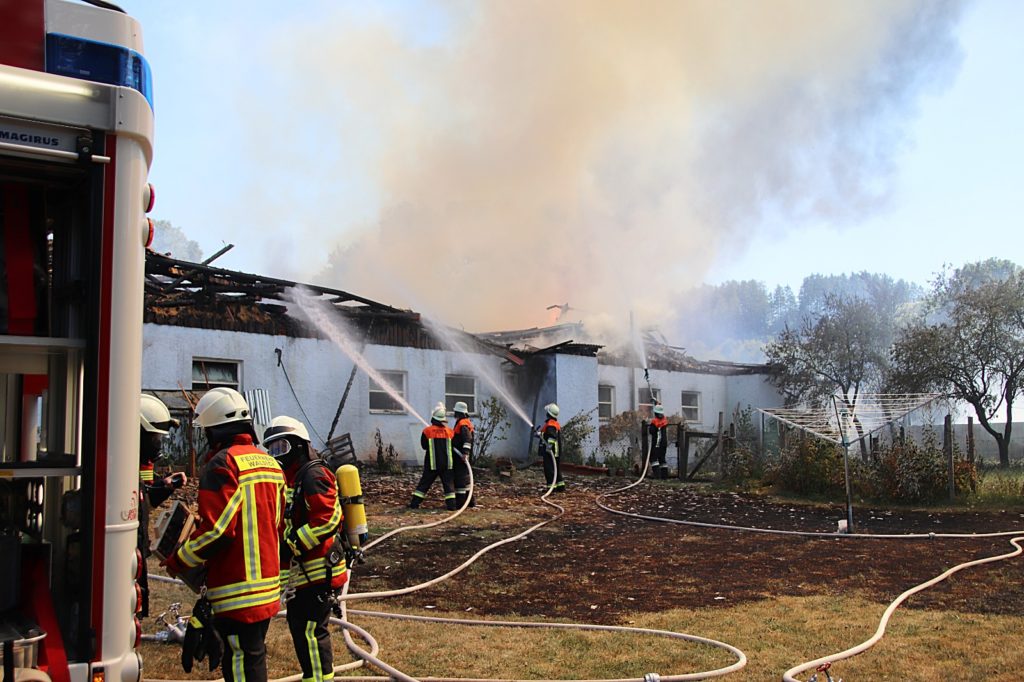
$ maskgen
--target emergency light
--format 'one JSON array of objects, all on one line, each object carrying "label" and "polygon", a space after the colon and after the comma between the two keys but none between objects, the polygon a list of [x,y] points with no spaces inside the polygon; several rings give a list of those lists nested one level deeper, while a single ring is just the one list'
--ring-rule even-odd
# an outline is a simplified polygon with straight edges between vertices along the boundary
[{"label": "emergency light", "polygon": [[46,38],[46,51],[45,70],[49,73],[135,89],[143,95],[153,110],[152,79],[149,63],[140,53],[125,47],[58,33],[47,33]]}]

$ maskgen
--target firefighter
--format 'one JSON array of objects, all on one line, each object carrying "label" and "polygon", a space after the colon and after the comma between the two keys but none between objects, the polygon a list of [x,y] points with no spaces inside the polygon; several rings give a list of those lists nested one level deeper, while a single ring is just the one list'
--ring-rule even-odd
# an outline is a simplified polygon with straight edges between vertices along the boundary
[{"label": "firefighter", "polygon": [[565,488],[561,469],[559,465],[559,460],[562,449],[561,427],[557,419],[560,411],[558,405],[550,402],[545,408],[547,419],[537,432],[540,442],[539,448],[542,456],[546,485],[555,492],[563,492]]},{"label": "firefighter", "polygon": [[140,471],[137,548],[141,554],[141,567],[138,582],[141,589],[142,601],[140,617],[148,617],[149,611],[148,568],[145,561],[151,555],[149,537],[149,510],[159,506],[177,489],[185,485],[187,478],[183,471],[156,480],[154,473],[155,462],[160,458],[164,440],[171,427],[178,425],[178,421],[172,418],[166,405],[154,396],[142,394],[140,398],[140,445],[139,449]]},{"label": "firefighter", "polygon": [[456,421],[453,430],[452,448],[455,454],[454,463],[454,480],[456,496],[456,508],[462,508],[468,498],[468,507],[475,507],[475,497],[469,497],[470,473],[470,467],[472,463],[472,452],[474,437],[474,426],[469,418],[467,403],[460,401],[454,405],[454,417]]},{"label": "firefighter", "polygon": [[285,480],[279,462],[256,446],[251,413],[242,395],[230,388],[218,387],[206,393],[195,407],[197,424],[203,428],[210,449],[204,454],[198,494],[198,522],[189,539],[165,561],[171,576],[202,565],[207,568],[205,597],[212,609],[214,629],[224,643],[221,661],[225,682],[267,682],[265,637],[272,616],[278,611],[280,598],[279,567],[279,539],[283,518]]},{"label": "firefighter", "polygon": [[284,528],[280,549],[282,583],[286,584],[287,620],[296,654],[301,665],[303,682],[323,682],[333,679],[333,657],[328,621],[338,593],[348,578],[342,538],[338,536],[343,516],[335,474],[313,449],[306,426],[292,417],[278,415],[264,432],[263,445],[282,467],[288,489]]},{"label": "firefighter", "polygon": [[653,408],[654,415],[648,427],[651,469],[653,477],[659,479],[668,479],[668,466],[666,462],[666,455],[668,442],[667,429],[668,422],[664,415],[664,407],[660,404],[656,404]]},{"label": "firefighter", "polygon": [[432,412],[431,424],[423,430],[420,441],[424,454],[423,474],[412,495],[409,508],[414,509],[419,507],[436,478],[440,477],[444,493],[445,505],[448,510],[456,510],[456,496],[453,480],[453,457],[452,444],[453,432],[447,425],[446,406],[440,402]]}]

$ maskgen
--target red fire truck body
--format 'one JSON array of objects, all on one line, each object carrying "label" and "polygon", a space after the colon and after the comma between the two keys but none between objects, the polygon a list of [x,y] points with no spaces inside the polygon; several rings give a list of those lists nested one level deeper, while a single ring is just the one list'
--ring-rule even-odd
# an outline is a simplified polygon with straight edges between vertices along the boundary
[{"label": "red fire truck body", "polygon": [[144,253],[151,236],[152,189],[146,181],[152,156],[153,118],[151,83],[137,21],[104,0],[0,0],[0,292],[0,632],[6,672],[25,667],[30,678],[59,682],[134,682],[142,676],[138,654],[137,567],[139,405]]}]

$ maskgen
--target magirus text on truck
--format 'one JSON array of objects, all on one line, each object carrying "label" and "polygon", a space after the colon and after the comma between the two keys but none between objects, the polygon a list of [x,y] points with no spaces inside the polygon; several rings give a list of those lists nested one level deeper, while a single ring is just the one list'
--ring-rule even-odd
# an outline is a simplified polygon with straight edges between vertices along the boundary
[{"label": "magirus text on truck", "polygon": [[153,231],[146,215],[154,196],[146,180],[152,156],[153,105],[149,67],[144,57],[139,24],[110,2],[55,0],[0,0],[0,315],[0,636],[6,680],[17,678],[58,682],[131,682],[140,679],[136,538],[138,519],[138,428],[144,253]]}]

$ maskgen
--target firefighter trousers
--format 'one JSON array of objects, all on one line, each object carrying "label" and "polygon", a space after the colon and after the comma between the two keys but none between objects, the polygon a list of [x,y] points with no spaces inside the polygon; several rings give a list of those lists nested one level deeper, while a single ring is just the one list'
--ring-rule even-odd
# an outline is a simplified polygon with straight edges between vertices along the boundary
[{"label": "firefighter trousers", "polygon": [[287,620],[294,646],[302,671],[302,682],[328,682],[334,678],[332,646],[328,627],[331,605],[324,585],[313,585],[297,589],[291,600],[287,604]]},{"label": "firefighter trousers", "polygon": [[271,619],[250,623],[246,623],[226,618],[214,618],[214,626],[224,642],[224,651],[221,663],[225,682],[268,682],[265,639]]},{"label": "firefighter trousers", "polygon": [[666,462],[666,457],[667,447],[655,447],[651,453],[651,463],[650,465],[653,478],[667,479],[668,475],[668,466]]},{"label": "firefighter trousers", "polygon": [[436,478],[440,477],[444,493],[445,504],[448,509],[455,509],[455,500],[456,496],[454,482],[454,475],[452,469],[432,469],[425,465],[421,478],[414,491],[412,501],[410,506],[414,508],[419,506],[420,502],[426,497],[429,490]]},{"label": "firefighter trousers", "polygon": [[[456,495],[456,506],[461,507],[469,493],[470,477],[470,470],[471,462],[468,460],[456,455],[454,459],[454,483]],[[475,502],[471,499],[469,506],[475,506]]]},{"label": "firefighter trousers", "polygon": [[[556,458],[553,455],[548,449],[543,450],[543,465],[546,483],[549,488],[554,480],[554,491],[559,491],[564,490],[565,486],[560,465],[556,467]],[[556,468],[557,468],[557,480],[555,477]]]}]

